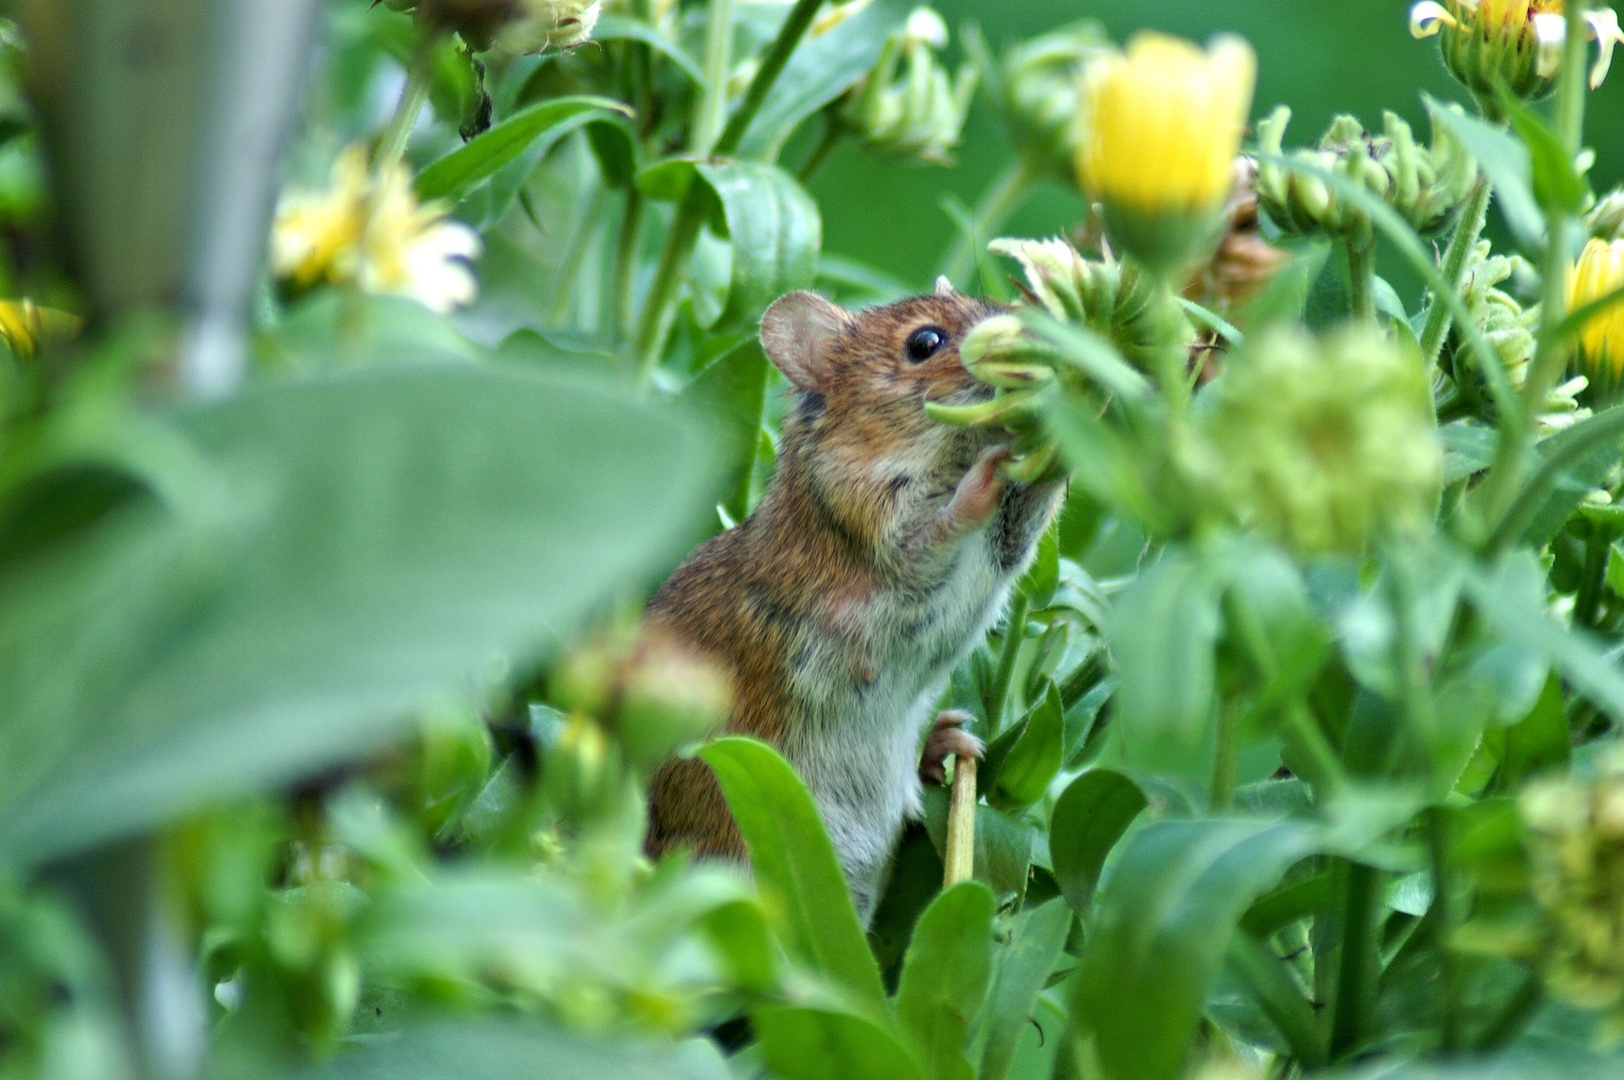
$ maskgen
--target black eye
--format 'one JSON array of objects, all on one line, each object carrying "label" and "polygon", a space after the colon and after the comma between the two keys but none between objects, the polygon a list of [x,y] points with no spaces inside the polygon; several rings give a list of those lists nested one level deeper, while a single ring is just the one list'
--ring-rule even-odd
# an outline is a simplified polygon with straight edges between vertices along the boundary
[{"label": "black eye", "polygon": [[923,327],[910,334],[905,344],[905,350],[909,359],[915,363],[922,362],[940,350],[946,340],[946,335],[941,329],[934,327]]}]

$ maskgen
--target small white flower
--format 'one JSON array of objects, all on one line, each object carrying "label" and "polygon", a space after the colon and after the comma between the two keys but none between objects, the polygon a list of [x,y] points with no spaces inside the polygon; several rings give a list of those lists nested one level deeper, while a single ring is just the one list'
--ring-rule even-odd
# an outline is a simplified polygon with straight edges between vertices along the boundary
[{"label": "small white flower", "polygon": [[907,21],[905,31],[905,40],[923,43],[939,50],[946,47],[948,40],[948,32],[944,21],[938,13],[927,7],[920,7],[913,10]]},{"label": "small white flower", "polygon": [[1410,8],[1409,23],[1410,31],[1413,37],[1418,38],[1433,36],[1445,25],[1453,27],[1458,25],[1455,19],[1444,6],[1431,0],[1424,0]]}]

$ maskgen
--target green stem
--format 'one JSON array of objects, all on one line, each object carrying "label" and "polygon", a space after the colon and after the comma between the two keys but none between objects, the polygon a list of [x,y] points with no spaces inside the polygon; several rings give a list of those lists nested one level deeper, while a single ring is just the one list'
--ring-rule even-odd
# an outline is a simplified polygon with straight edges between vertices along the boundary
[{"label": "green stem", "polygon": [[616,248],[612,287],[612,303],[613,337],[618,340],[630,332],[631,326],[633,293],[637,260],[641,236],[643,197],[634,184],[628,184]]},{"label": "green stem", "polygon": [[733,0],[709,0],[705,61],[706,88],[696,113],[689,143],[689,153],[699,156],[709,155],[721,131],[727,100],[727,88],[731,59]]},{"label": "green stem", "polygon": [[844,127],[829,110],[825,110],[822,130],[818,141],[797,172],[797,178],[803,185],[807,184],[845,134]]},{"label": "green stem", "polygon": [[1334,1007],[1331,1026],[1330,1049],[1332,1059],[1337,1060],[1358,1047],[1365,1033],[1379,965],[1376,953],[1377,939],[1375,923],[1378,879],[1378,871],[1359,863],[1341,862],[1338,872],[1341,876],[1340,942]]},{"label": "green stem", "polygon": [[1426,827],[1433,883],[1433,911],[1436,917],[1431,927],[1439,969],[1439,1048],[1446,1054],[1456,1053],[1462,1047],[1462,1023],[1459,967],[1451,942],[1459,918],[1454,906],[1452,882],[1448,864],[1449,838],[1448,810],[1436,805],[1427,811]]},{"label": "green stem", "polygon": [[393,114],[381,137],[374,163],[375,168],[380,174],[403,157],[411,134],[428,95],[433,49],[438,36],[420,25],[418,46],[408,67],[406,82]]},{"label": "green stem", "polygon": [[1529,969],[1500,1010],[1490,1019],[1474,1043],[1474,1050],[1491,1051],[1501,1047],[1520,1034],[1543,999],[1543,981],[1537,971]]},{"label": "green stem", "polygon": [[553,299],[548,312],[549,323],[556,325],[563,322],[575,293],[575,282],[601,218],[608,193],[606,187],[593,183],[595,188],[576,231],[568,242],[553,289]]},{"label": "green stem", "polygon": [[1349,271],[1349,299],[1350,317],[1357,321],[1374,322],[1376,315],[1374,295],[1375,291],[1375,252],[1374,241],[1361,242],[1357,239],[1351,239],[1345,244]]},{"label": "green stem", "polygon": [[969,234],[960,233],[943,264],[943,273],[957,286],[966,285],[979,257],[979,247],[1000,230],[1025,199],[1036,181],[1037,175],[1022,159],[1010,163],[985,191],[973,212],[973,228]]},{"label": "green stem", "polygon": [[[696,183],[681,201],[666,237],[665,245],[634,334],[633,361],[638,386],[647,388],[664,347],[682,270],[697,241],[707,207],[707,199]],[[813,20],[823,0],[796,0],[733,115],[709,151],[714,157],[731,155],[738,147],[765,98]]]},{"label": "green stem", "polygon": [[1554,117],[1558,133],[1571,161],[1579,153],[1582,144],[1587,84],[1586,60],[1587,54],[1585,11],[1587,5],[1585,0],[1570,0],[1564,7],[1565,31],[1563,66],[1559,72]]},{"label": "green stem", "polygon": [[739,106],[718,138],[713,152],[720,156],[730,155],[738,148],[752,121],[779,75],[810,26],[822,0],[797,0],[747,89]]},{"label": "green stem", "polygon": [[[646,126],[653,111],[650,107],[652,99],[655,56],[654,50],[646,42],[626,42],[630,46],[632,95],[640,135],[647,135]],[[651,0],[632,0],[631,9],[633,18],[651,26],[654,21]]]},{"label": "green stem", "polygon": [[[1486,178],[1480,177],[1458,219],[1442,261],[1441,272],[1444,282],[1459,290],[1463,268],[1470,253],[1475,247],[1485,224],[1491,189]],[[1424,361],[1429,369],[1436,363],[1453,321],[1451,308],[1441,297],[1434,296],[1420,337],[1420,345]]]},{"label": "green stem", "polygon": [[1576,626],[1594,629],[1602,595],[1610,542],[1606,531],[1592,521],[1585,545],[1583,567],[1573,610],[1573,621]]},{"label": "green stem", "polygon": [[1006,622],[1006,631],[991,689],[986,726],[989,739],[997,736],[1018,655],[1025,638],[1025,630],[1030,601],[1024,594],[1017,592],[1012,596]]}]

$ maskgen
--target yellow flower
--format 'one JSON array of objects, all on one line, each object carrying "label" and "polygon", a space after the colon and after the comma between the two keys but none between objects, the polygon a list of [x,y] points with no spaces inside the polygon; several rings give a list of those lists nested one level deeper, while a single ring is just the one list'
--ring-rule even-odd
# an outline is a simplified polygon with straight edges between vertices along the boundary
[{"label": "yellow flower", "polygon": [[406,166],[395,163],[376,176],[369,174],[364,150],[358,145],[345,150],[334,165],[328,190],[290,193],[282,199],[272,230],[270,258],[272,273],[299,293],[321,283],[354,283],[367,292],[408,297],[441,315],[474,299],[478,288],[465,260],[476,258],[482,248],[477,234],[463,224],[447,220],[446,208],[437,203],[419,204]]},{"label": "yellow flower", "polygon": [[1144,31],[1130,40],[1125,54],[1109,55],[1088,66],[1083,77],[1084,136],[1078,146],[1076,163],[1081,185],[1104,204],[1106,230],[1112,241],[1151,266],[1170,268],[1188,259],[1203,242],[1215,238],[1215,220],[1231,191],[1234,160],[1250,109],[1256,74],[1256,55],[1244,40],[1231,36],[1218,37],[1205,52],[1185,40]]},{"label": "yellow flower", "polygon": [[30,298],[11,301],[0,301],[0,337],[18,359],[31,359],[39,348],[70,340],[77,335],[83,325],[83,320],[69,313],[55,309],[40,307]]},{"label": "yellow flower", "polygon": [[[1624,309],[1624,303],[1614,303],[1587,320],[1579,334],[1578,366],[1598,394],[1608,396],[1624,382]],[[1596,300],[1624,286],[1624,239],[1609,241],[1593,238],[1588,241],[1570,274],[1567,285],[1567,305],[1571,311]]]},{"label": "yellow flower", "polygon": [[[1439,35],[1442,55],[1448,71],[1472,91],[1490,117],[1499,117],[1496,84],[1503,80],[1509,92],[1526,100],[1536,100],[1550,92],[1562,56],[1565,29],[1563,0],[1424,0],[1410,8],[1410,32],[1417,38]],[[1616,14],[1609,8],[1596,8],[1586,12],[1587,36],[1598,43],[1598,56],[1588,78],[1591,88],[1598,86],[1607,75],[1614,45],[1624,41]]]}]

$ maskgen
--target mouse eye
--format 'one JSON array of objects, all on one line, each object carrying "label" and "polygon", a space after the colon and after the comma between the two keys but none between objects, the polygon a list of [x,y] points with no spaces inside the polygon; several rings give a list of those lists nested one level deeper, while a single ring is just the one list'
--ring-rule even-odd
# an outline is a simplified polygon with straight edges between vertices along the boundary
[{"label": "mouse eye", "polygon": [[910,334],[905,344],[905,351],[909,359],[916,363],[923,362],[940,350],[946,340],[946,335],[940,328],[927,326],[916,330]]}]

